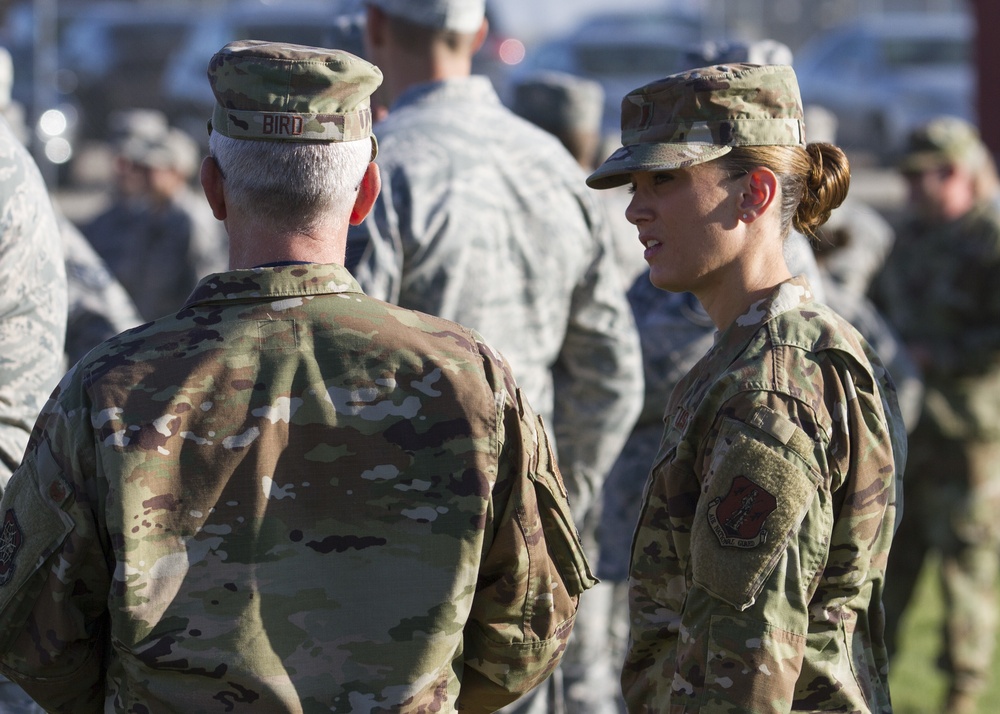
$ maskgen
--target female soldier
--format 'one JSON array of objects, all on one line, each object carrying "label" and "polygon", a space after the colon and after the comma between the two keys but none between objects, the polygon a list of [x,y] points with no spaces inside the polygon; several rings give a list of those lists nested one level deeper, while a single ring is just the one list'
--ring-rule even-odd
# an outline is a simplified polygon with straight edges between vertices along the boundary
[{"label": "female soldier", "polygon": [[696,294],[718,330],[713,347],[675,388],[664,415],[665,433],[649,479],[633,544],[630,574],[630,643],[621,681],[630,713],[890,712],[881,602],[885,564],[895,522],[898,481],[905,457],[905,436],[894,390],[881,363],[851,326],[813,298],[807,280],[790,276],[781,248],[792,227],[810,235],[846,197],[850,177],[846,156],[834,145],[805,143],[801,103],[794,74],[790,66],[737,64],[704,68],[667,77],[629,93],[622,102],[623,145],[587,181],[595,189],[630,183],[634,194],[625,216],[637,227],[654,286]]}]

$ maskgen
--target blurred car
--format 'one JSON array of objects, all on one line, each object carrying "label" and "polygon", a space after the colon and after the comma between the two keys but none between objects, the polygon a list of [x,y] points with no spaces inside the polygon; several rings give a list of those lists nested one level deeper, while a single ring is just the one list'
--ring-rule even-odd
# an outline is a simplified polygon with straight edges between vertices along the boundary
[{"label": "blurred car", "polygon": [[667,12],[619,11],[592,15],[567,34],[528,49],[523,63],[512,73],[511,81],[540,70],[560,71],[592,79],[600,83],[605,92],[604,128],[611,134],[619,131],[621,99],[630,91],[678,70],[685,52],[702,39],[703,26],[697,16]]},{"label": "blurred car", "polygon": [[888,13],[880,16],[865,17],[822,33],[805,43],[795,54],[794,64],[804,103],[822,105],[838,118],[837,142],[846,148],[870,151],[883,159],[900,148],[910,130],[936,115],[947,114],[974,121],[974,97],[975,71],[972,58],[974,24],[971,17],[960,13]]},{"label": "blurred car", "polygon": [[266,4],[254,2],[229,4],[213,12],[202,13],[196,26],[172,52],[163,74],[162,91],[168,116],[174,124],[187,131],[200,140],[205,140],[206,124],[214,105],[214,97],[205,73],[212,55],[229,42],[240,39],[266,40],[342,49],[361,56],[363,52],[363,5],[359,0],[323,1]]},{"label": "blurred car", "polygon": [[181,4],[171,3],[142,4],[106,2],[79,6],[62,15],[59,32],[59,66],[60,82],[76,99],[80,107],[80,132],[85,139],[103,139],[108,133],[107,118],[116,112],[131,108],[163,108],[164,100],[160,91],[163,68],[167,57],[181,44],[198,21],[198,14]]}]

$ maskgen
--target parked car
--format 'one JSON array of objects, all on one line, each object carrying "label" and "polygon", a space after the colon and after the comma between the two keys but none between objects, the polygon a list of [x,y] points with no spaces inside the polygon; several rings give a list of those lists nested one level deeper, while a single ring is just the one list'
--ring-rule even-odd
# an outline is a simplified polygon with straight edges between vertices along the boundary
[{"label": "parked car", "polygon": [[975,72],[972,57],[974,24],[971,17],[960,13],[890,13],[864,18],[836,27],[813,38],[796,52],[794,63],[804,103],[823,105],[838,118],[838,141],[843,147],[872,151],[883,158],[900,148],[910,130],[936,115],[947,114],[974,121],[974,96]]},{"label": "parked car", "polygon": [[524,62],[512,73],[511,80],[539,70],[554,70],[598,80],[605,92],[604,128],[608,133],[617,133],[620,125],[620,107],[622,98],[633,89],[678,70],[684,53],[702,39],[702,25],[699,17],[671,12],[637,11],[617,11],[592,15],[567,34],[528,49]]}]

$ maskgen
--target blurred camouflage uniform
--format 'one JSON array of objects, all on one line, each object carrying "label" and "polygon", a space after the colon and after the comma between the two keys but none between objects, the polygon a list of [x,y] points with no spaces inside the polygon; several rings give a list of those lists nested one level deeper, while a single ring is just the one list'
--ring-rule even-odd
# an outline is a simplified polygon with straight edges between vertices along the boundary
[{"label": "blurred camouflage uniform", "polygon": [[[589,548],[593,548],[601,485],[626,439],[641,403],[641,364],[638,342],[604,209],[584,184],[585,173],[557,139],[505,108],[487,77],[464,75],[409,85],[392,103],[387,118],[378,124],[383,191],[365,225],[351,233],[349,254],[361,255],[358,264],[348,263],[368,295],[447,318],[476,329],[505,355],[531,404],[553,429],[558,461],[568,489],[574,517]],[[606,645],[606,608],[597,606],[600,590],[583,598],[578,626],[557,678],[517,708],[545,708],[545,698],[563,702],[570,712],[613,712],[618,686]],[[483,24],[483,3],[477,0],[371,0],[389,15],[431,28],[471,32]],[[448,12],[435,18],[421,14],[435,9]],[[381,64],[391,81],[394,66]],[[576,643],[582,640],[596,643],[581,650]]]},{"label": "blurred camouflage uniform", "polygon": [[4,120],[0,119],[0,204],[4,227],[0,234],[0,376],[0,488],[4,485],[21,458],[33,422],[63,370],[62,356],[66,329],[66,277],[56,217],[45,185],[36,165]]},{"label": "blurred camouflage uniform", "polygon": [[[912,446],[906,474],[907,488],[906,509],[899,535],[900,548],[893,548],[886,600],[888,642],[891,650],[897,645],[899,621],[909,601],[929,550],[939,550],[946,611],[942,665],[951,685],[952,711],[974,711],[973,701],[987,684],[997,635],[997,585],[1000,538],[1000,268],[1000,212],[991,196],[982,196],[970,211],[953,220],[933,220],[913,214],[897,233],[900,238],[876,285],[878,301],[911,350],[924,355],[925,389],[921,417],[911,440]],[[971,171],[979,161],[991,161],[973,126],[951,118],[932,122],[911,136],[908,152],[900,167],[905,171],[941,170],[960,165]]]},{"label": "blurred camouflage uniform", "polygon": [[[66,325],[66,277],[56,219],[44,182],[35,163],[5,120],[0,118],[0,197],[4,227],[0,234],[0,489],[4,486],[22,456],[33,422],[64,368],[62,356]],[[16,714],[38,711],[21,690],[0,675],[0,710]]]},{"label": "blurred camouflage uniform", "polygon": [[[501,357],[465,327],[368,298],[340,265],[292,264],[224,272],[205,277],[179,313],[127,331],[90,352],[62,381],[36,425],[28,452],[0,501],[0,648],[2,669],[52,711],[162,712],[455,711],[456,699],[470,711],[491,711],[537,684],[557,665],[572,626],[579,594],[593,584],[546,435]],[[212,127],[229,138],[260,138],[261,121],[276,115],[306,124],[325,141],[366,140],[372,133],[368,97],[380,79],[379,70],[351,55],[284,44],[234,43],[215,56],[208,72],[219,100]]]},{"label": "blurred camouflage uniform", "polygon": [[91,349],[110,337],[143,322],[133,302],[124,288],[111,273],[83,235],[65,216],[57,214],[65,262],[68,290],[68,314],[65,347],[67,366],[72,365]]},{"label": "blurred camouflage uniform", "polygon": [[[629,576],[631,637],[621,682],[630,713],[689,712],[890,711],[887,655],[881,638],[883,619],[879,605],[900,484],[895,475],[905,463],[905,437],[893,387],[875,353],[843,319],[814,300],[808,281],[798,276],[781,283],[716,336],[711,349],[674,388],[664,414],[665,431],[648,480],[633,541]],[[587,179],[595,189],[622,184],[635,172],[673,169],[713,160],[739,145],[804,145],[798,89],[790,67],[737,65],[712,67],[669,77],[630,93],[623,103],[623,147]]]},{"label": "blurred camouflage uniform", "polygon": [[[176,129],[169,129],[154,136],[131,136],[123,142],[122,153],[135,166],[147,174],[147,185],[138,214],[131,215],[125,206],[119,216],[134,221],[125,235],[91,225],[87,232],[88,238],[133,299],[143,319],[150,320],[177,311],[201,276],[227,268],[228,248],[221,224],[215,220],[203,197],[192,190],[186,182],[196,173],[198,165],[198,146],[191,137]],[[168,191],[160,193],[155,185],[157,172],[175,176]]]},{"label": "blurred camouflage uniform", "polygon": [[604,214],[584,184],[584,174],[556,139],[505,109],[485,76],[416,86],[401,97],[378,127],[383,190],[372,214],[350,240],[367,242],[364,257],[352,270],[368,295],[467,324],[480,332],[507,357],[532,405],[554,429],[559,461],[578,522],[587,513],[635,418],[641,394],[641,367],[637,333],[626,300]]}]

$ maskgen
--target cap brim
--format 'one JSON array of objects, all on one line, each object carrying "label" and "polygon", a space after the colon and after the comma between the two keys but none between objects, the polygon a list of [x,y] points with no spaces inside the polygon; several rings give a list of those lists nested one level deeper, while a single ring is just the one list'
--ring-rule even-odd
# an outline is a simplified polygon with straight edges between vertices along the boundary
[{"label": "cap brim", "polygon": [[609,189],[629,183],[631,174],[636,172],[673,170],[706,162],[722,156],[731,151],[732,147],[705,143],[679,143],[651,143],[635,144],[619,148],[596,170],[586,180],[588,186],[595,189]]},{"label": "cap brim", "polygon": [[953,162],[942,152],[938,151],[918,151],[905,154],[897,163],[897,169],[904,173],[914,173],[923,171],[932,170],[948,165]]}]

